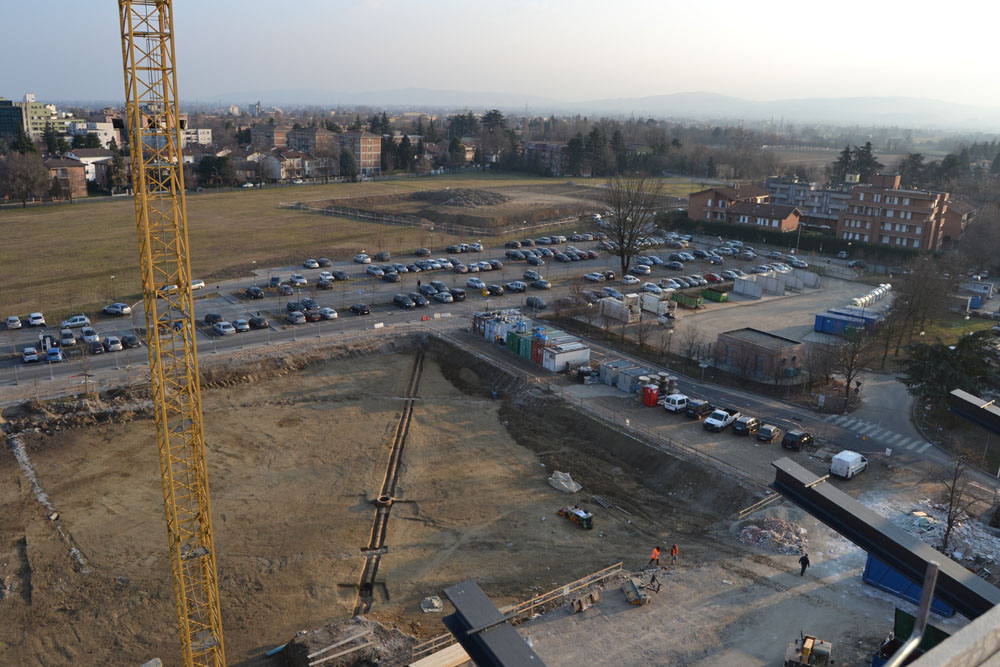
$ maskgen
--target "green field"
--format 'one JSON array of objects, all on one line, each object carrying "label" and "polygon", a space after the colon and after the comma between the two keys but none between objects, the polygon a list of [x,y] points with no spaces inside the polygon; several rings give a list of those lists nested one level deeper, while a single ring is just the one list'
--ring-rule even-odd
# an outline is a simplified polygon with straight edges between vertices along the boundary
[{"label": "green field", "polygon": [[[376,182],[191,194],[187,200],[193,278],[209,280],[248,275],[254,261],[259,268],[300,263],[306,257],[346,258],[363,249],[403,251],[426,245],[436,251],[457,239],[413,228],[380,225],[277,208],[280,202],[458,187],[467,188],[565,184],[566,179],[474,174],[429,178],[400,178]],[[119,201],[0,210],[0,229],[4,235],[0,250],[0,266],[5,267],[5,277],[0,295],[0,317],[42,310],[51,321],[80,311],[92,313],[112,300],[112,290],[119,300],[137,301],[141,293],[138,268],[138,247],[132,198],[124,197]],[[689,181],[667,181],[669,189],[687,192]],[[598,186],[605,181],[578,179],[577,183]]]}]

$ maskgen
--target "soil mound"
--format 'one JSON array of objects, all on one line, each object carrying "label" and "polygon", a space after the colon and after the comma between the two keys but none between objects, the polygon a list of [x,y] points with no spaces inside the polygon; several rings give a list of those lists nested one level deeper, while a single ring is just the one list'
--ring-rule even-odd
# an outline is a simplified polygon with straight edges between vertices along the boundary
[{"label": "soil mound", "polygon": [[738,539],[741,543],[753,546],[777,553],[791,555],[805,552],[807,544],[806,535],[806,530],[795,524],[779,518],[768,517],[751,521],[740,530]]},{"label": "soil mound", "polygon": [[446,189],[413,193],[409,198],[421,201],[431,202],[439,205],[472,208],[501,205],[507,202],[512,198],[498,192],[476,189]]}]

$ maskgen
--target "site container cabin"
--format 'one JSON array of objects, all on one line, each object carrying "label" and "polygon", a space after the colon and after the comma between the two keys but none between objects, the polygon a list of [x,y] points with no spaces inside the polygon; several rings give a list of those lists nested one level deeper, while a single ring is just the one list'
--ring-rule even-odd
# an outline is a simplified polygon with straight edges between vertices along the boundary
[{"label": "site container cabin", "polygon": [[838,315],[831,313],[818,313],[815,318],[814,329],[817,332],[840,336],[851,335],[864,328],[864,320],[857,318]]}]

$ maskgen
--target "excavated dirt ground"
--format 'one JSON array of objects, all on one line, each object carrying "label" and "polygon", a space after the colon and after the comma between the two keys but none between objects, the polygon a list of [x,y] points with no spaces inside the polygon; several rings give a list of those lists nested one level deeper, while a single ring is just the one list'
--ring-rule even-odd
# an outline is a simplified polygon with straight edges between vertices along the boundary
[{"label": "excavated dirt ground", "polygon": [[[499,604],[547,590],[623,559],[632,566],[644,563],[653,543],[679,541],[706,555],[732,539],[724,529],[706,533],[707,527],[752,500],[752,493],[703,469],[654,452],[566,408],[530,396],[520,405],[489,397],[493,382],[457,365],[455,355],[442,367],[440,349],[427,355],[403,461],[397,503],[393,507],[372,616],[421,636],[441,632],[440,616],[421,614],[418,601],[453,583],[473,577]],[[266,664],[258,656],[302,630],[349,617],[362,564],[359,549],[367,543],[377,494],[413,360],[412,351],[318,363],[282,376],[204,391],[205,422],[227,653],[231,664]],[[0,634],[0,665],[137,664],[157,655],[169,666],[179,662],[153,422],[145,417],[126,423],[108,423],[22,435],[40,483],[60,517],[52,522],[9,449],[0,454],[0,577],[8,592],[0,601],[6,631]],[[555,514],[559,506],[578,502],[595,512],[595,531],[584,531]],[[553,468],[570,472],[585,488],[570,497],[545,484]],[[589,499],[597,493],[631,513],[602,509]],[[69,552],[72,543],[82,552],[83,566]]]}]

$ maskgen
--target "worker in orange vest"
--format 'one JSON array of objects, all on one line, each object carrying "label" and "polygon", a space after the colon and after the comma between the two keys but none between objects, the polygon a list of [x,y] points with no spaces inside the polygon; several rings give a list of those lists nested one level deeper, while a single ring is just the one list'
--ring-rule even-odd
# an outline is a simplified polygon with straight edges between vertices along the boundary
[{"label": "worker in orange vest", "polygon": [[674,544],[671,549],[671,559],[672,564],[676,563],[677,558],[679,554],[679,550],[678,545]]},{"label": "worker in orange vest", "polygon": [[651,558],[649,563],[651,566],[654,562],[656,565],[660,565],[659,561],[660,551],[658,547],[654,546],[651,554]]}]

